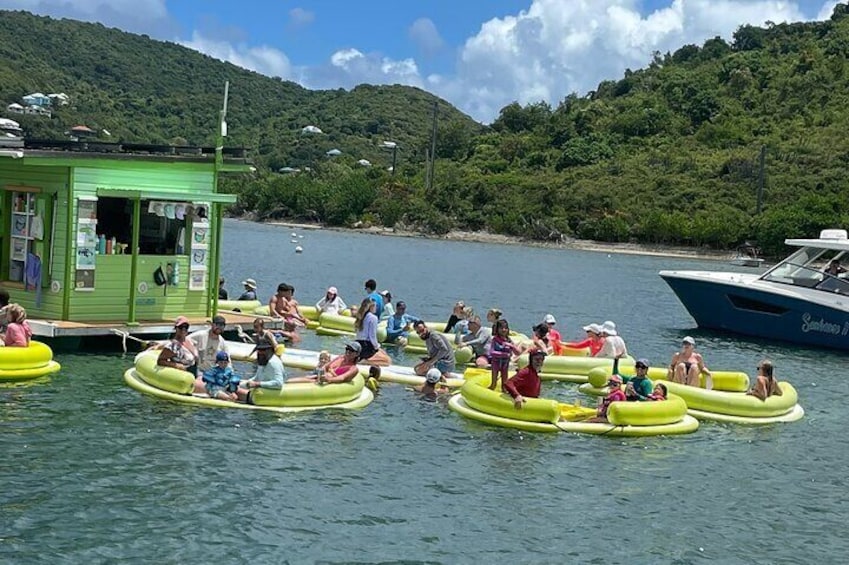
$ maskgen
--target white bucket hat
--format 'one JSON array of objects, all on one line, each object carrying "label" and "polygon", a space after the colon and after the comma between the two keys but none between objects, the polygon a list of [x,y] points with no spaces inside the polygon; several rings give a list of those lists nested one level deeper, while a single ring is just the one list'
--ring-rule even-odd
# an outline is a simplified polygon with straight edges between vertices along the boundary
[{"label": "white bucket hat", "polygon": [[608,335],[613,336],[617,336],[616,326],[614,322],[610,321],[605,321],[601,327],[602,332]]}]

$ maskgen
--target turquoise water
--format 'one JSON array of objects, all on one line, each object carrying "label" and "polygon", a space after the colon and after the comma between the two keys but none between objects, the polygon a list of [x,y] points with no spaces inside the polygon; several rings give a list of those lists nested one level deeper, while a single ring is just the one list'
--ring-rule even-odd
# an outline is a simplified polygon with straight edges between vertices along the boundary
[{"label": "turquoise water", "polygon": [[[693,334],[710,367],[754,371],[759,358],[773,358],[780,377],[795,384],[808,415],[799,423],[759,428],[704,423],[696,434],[674,438],[623,439],[562,434],[540,435],[483,426],[460,418],[443,405],[423,402],[401,386],[384,385],[375,402],[361,412],[288,416],[188,407],[146,397],[124,386],[120,376],[132,358],[110,353],[61,354],[62,373],[46,382],[0,388],[0,563],[111,563],[120,559],[155,563],[539,563],[572,562],[617,563],[755,563],[842,562],[849,547],[843,532],[847,503],[845,484],[845,355],[699,331],[656,272],[663,268],[719,268],[719,263],[297,230],[230,221],[226,222],[224,273],[232,293],[248,275],[258,280],[264,298],[281,281],[295,285],[297,299],[311,304],[333,283],[350,304],[363,298],[362,281],[372,277],[425,319],[446,318],[454,301],[462,298],[480,311],[497,304],[518,331],[526,331],[548,311],[557,316],[563,336],[578,337],[584,322],[615,320],[633,353],[665,364],[683,335]],[[339,340],[306,334],[304,348],[339,348]],[[545,384],[543,394],[568,398],[576,395],[572,386]],[[303,233],[304,254],[294,254],[290,232]]]}]

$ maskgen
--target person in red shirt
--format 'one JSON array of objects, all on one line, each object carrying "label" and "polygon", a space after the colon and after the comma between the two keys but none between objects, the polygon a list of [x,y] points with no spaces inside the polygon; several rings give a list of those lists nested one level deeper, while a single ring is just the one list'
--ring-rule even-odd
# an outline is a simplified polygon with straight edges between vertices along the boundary
[{"label": "person in red shirt", "polygon": [[585,340],[578,342],[566,342],[565,345],[569,347],[578,349],[585,348],[590,348],[590,355],[594,357],[598,355],[602,348],[605,341],[601,336],[601,326],[594,323],[583,327],[587,337]]},{"label": "person in red shirt", "polygon": [[548,338],[553,350],[554,355],[561,355],[563,346],[561,333],[555,328],[556,320],[554,316],[549,313],[544,318],[544,323],[549,327]]},{"label": "person in red shirt", "polygon": [[608,423],[607,414],[610,404],[614,402],[627,401],[625,393],[621,390],[622,378],[618,375],[612,375],[607,383],[610,393],[605,397],[600,399],[598,408],[597,417],[587,420],[588,422],[599,423]]},{"label": "person in red shirt", "polygon": [[546,356],[546,352],[539,349],[533,349],[529,354],[529,364],[520,370],[503,384],[506,391],[513,399],[514,405],[517,409],[521,409],[522,405],[525,401],[525,397],[532,398],[538,398],[540,393],[541,381],[539,374]]}]

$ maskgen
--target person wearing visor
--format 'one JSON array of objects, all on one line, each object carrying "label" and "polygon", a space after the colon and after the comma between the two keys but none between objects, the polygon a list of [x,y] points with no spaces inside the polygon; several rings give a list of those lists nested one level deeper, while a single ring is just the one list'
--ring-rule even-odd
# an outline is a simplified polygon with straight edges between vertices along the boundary
[{"label": "person wearing visor", "polygon": [[705,365],[702,355],[695,350],[695,340],[690,336],[685,336],[682,341],[681,350],[673,354],[668,371],[668,380],[689,386],[700,387],[700,375],[705,373],[706,381],[705,389],[710,390],[713,388],[712,374]]},{"label": "person wearing visor", "polygon": [[635,368],[636,374],[632,377],[623,377],[623,381],[626,383],[625,394],[628,401],[644,401],[649,399],[653,392],[652,383],[647,376],[647,372],[649,368],[649,363],[647,359],[641,358],[635,362]]},{"label": "person wearing visor", "polygon": [[185,316],[180,316],[175,319],[174,326],[174,333],[170,341],[161,349],[157,362],[158,365],[187,371],[197,376],[197,363],[199,355],[198,351],[194,343],[189,337],[190,322]]},{"label": "person wearing visor", "polygon": [[532,349],[529,353],[529,361],[528,365],[521,369],[504,383],[504,388],[508,394],[512,397],[515,408],[520,409],[526,398],[539,398],[541,387],[541,380],[539,376],[544,361],[547,354],[544,350],[538,349]]},{"label": "person wearing visor", "polygon": [[609,379],[607,385],[609,392],[607,396],[600,399],[597,411],[597,416],[587,421],[593,423],[608,423],[607,415],[610,404],[614,402],[627,401],[625,393],[621,389],[622,379],[619,375],[613,374]]}]

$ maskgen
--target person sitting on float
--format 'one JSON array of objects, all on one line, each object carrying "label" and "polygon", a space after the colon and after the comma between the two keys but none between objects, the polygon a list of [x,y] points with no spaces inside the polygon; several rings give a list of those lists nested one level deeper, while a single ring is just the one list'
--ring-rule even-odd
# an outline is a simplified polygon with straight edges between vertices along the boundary
[{"label": "person sitting on float", "polygon": [[261,342],[256,345],[254,349],[257,359],[257,369],[255,374],[248,380],[243,383],[247,389],[264,388],[281,390],[284,384],[287,380],[287,374],[281,359],[277,356],[271,344],[265,342]]},{"label": "person sitting on float", "polygon": [[462,301],[457,301],[454,306],[452,312],[444,329],[442,333],[450,333],[454,330],[455,326],[463,317],[463,311],[465,307],[465,303]]},{"label": "person sitting on float", "polygon": [[188,337],[190,325],[189,320],[184,316],[179,316],[175,319],[174,326],[174,333],[168,343],[161,350],[156,363],[160,366],[169,367],[187,371],[197,376],[197,361],[199,357],[199,353],[193,341]]},{"label": "person sitting on float", "polygon": [[228,351],[229,347],[222,334],[226,326],[226,320],[222,315],[217,315],[212,318],[212,323],[209,329],[204,329],[191,333],[188,337],[196,347],[198,352],[198,360],[197,360],[199,372],[202,373],[216,365],[216,353],[220,351]]},{"label": "person sitting on float", "polygon": [[257,284],[255,280],[251,278],[249,278],[241,282],[245,290],[238,298],[237,300],[242,301],[252,301],[257,300]]},{"label": "person sitting on float", "polygon": [[666,400],[668,395],[667,387],[662,383],[657,383],[654,387],[652,394],[648,396],[647,400],[654,401],[659,401]]},{"label": "person sitting on float", "polygon": [[340,315],[347,307],[344,301],[339,297],[337,288],[334,286],[330,286],[327,290],[325,295],[316,304],[316,310],[320,313],[326,313],[336,315]]},{"label": "person sitting on float", "polygon": [[485,368],[490,366],[490,347],[492,335],[490,329],[483,327],[479,316],[473,316],[468,321],[468,331],[464,333],[460,332],[456,333],[454,342],[457,347],[468,346],[472,349],[475,360],[475,365],[480,368]]},{"label": "person sitting on float", "polygon": [[256,318],[253,323],[254,336],[251,338],[255,344],[266,343],[271,345],[272,349],[276,351],[278,344],[277,340],[273,332],[265,328],[265,322],[263,318]]},{"label": "person sitting on float", "polygon": [[782,396],[783,392],[779,386],[777,380],[773,377],[774,367],[772,362],[768,360],[762,360],[757,367],[758,372],[753,386],[746,394],[754,396],[764,401],[771,396]]},{"label": "person sitting on float", "polygon": [[425,376],[428,370],[435,367],[439,370],[443,378],[448,378],[455,369],[455,363],[454,350],[447,337],[440,333],[432,331],[428,328],[424,321],[418,320],[414,322],[413,327],[420,339],[425,342],[428,354],[420,363],[415,366],[414,371],[418,376]]},{"label": "person sitting on float", "polygon": [[300,338],[297,333],[297,329],[307,326],[307,320],[300,312],[298,307],[299,303],[294,298],[295,287],[286,283],[282,283],[277,287],[277,292],[269,301],[269,312],[272,317],[277,318],[283,318],[284,322],[284,328],[282,334],[284,338],[294,343],[300,342]]},{"label": "person sitting on float", "polygon": [[384,290],[379,293],[383,299],[384,303],[384,307],[380,319],[386,319],[394,315],[395,311],[395,307],[392,303],[392,296],[390,290]]},{"label": "person sitting on float", "polygon": [[6,311],[7,315],[7,325],[3,340],[4,345],[8,347],[28,347],[32,336],[32,331],[27,321],[27,314],[25,309],[18,304],[9,304]]},{"label": "person sitting on float", "polygon": [[437,368],[432,368],[427,371],[424,384],[414,387],[413,390],[422,394],[425,401],[434,402],[441,396],[450,394],[450,389],[444,384],[442,374]]},{"label": "person sitting on float", "polygon": [[563,346],[561,333],[556,328],[556,318],[550,313],[545,315],[543,322],[549,327],[548,335],[550,344],[554,355],[561,355]]},{"label": "person sitting on float", "polygon": [[532,329],[532,344],[527,349],[535,348],[536,349],[545,351],[547,355],[553,354],[553,348],[550,343],[549,334],[549,329],[548,325],[544,323],[536,324]]},{"label": "person sitting on float", "polygon": [[608,423],[607,415],[610,404],[621,401],[627,401],[625,394],[621,389],[622,379],[619,375],[613,374],[609,379],[607,384],[610,392],[605,398],[600,398],[596,417],[588,420],[586,422],[599,423]]},{"label": "person sitting on float", "polygon": [[419,319],[411,314],[407,313],[407,304],[403,301],[398,301],[395,307],[395,312],[387,321],[386,331],[387,335],[386,342],[395,344],[400,347],[405,347],[408,342],[409,332],[412,328],[412,324]]},{"label": "person sitting on float", "polygon": [[391,360],[385,350],[381,349],[377,335],[378,319],[376,312],[377,306],[371,297],[366,297],[362,302],[356,313],[354,327],[356,331],[355,339],[361,345],[360,361],[366,364],[373,365],[386,366],[390,364]]},{"label": "person sitting on float", "polygon": [[628,355],[627,348],[623,339],[618,334],[615,323],[611,321],[605,321],[601,326],[601,334],[604,341],[603,346],[597,357],[613,358],[613,366],[612,373],[619,374],[618,368],[619,360]]},{"label": "person sitting on float", "polygon": [[10,305],[10,296],[7,290],[0,288],[0,343],[3,343],[5,331],[8,324],[8,309]]},{"label": "person sitting on float", "polygon": [[700,385],[700,375],[705,373],[706,379],[706,389],[710,391],[713,387],[712,374],[705,365],[702,355],[695,350],[695,340],[690,336],[685,336],[682,341],[682,347],[680,351],[673,354],[668,371],[667,380],[685,385],[697,387]]},{"label": "person sitting on float", "polygon": [[359,372],[357,365],[362,349],[360,343],[355,341],[355,342],[346,343],[344,354],[333,359],[327,366],[323,375],[319,376],[318,382],[322,383],[341,383],[348,382],[354,379]]},{"label": "person sitting on float", "polygon": [[590,351],[590,356],[598,356],[604,345],[604,340],[601,336],[601,328],[598,324],[592,323],[582,328],[586,333],[586,339],[576,342],[566,342],[565,346],[576,349],[588,348]]},{"label": "person sitting on float", "polygon": [[529,361],[528,365],[518,371],[515,375],[504,382],[504,388],[508,394],[512,397],[515,408],[520,409],[526,398],[538,398],[540,394],[541,386],[540,372],[547,353],[541,349],[532,349],[529,354]]},{"label": "person sitting on float", "polygon": [[236,401],[241,397],[245,397],[247,390],[239,390],[240,378],[233,370],[230,364],[230,358],[228,353],[222,350],[215,353],[215,365],[203,372],[202,377],[205,392],[211,398],[232,401]]},{"label": "person sitting on float", "polygon": [[500,375],[503,390],[507,377],[509,364],[513,355],[521,355],[522,349],[513,343],[509,335],[510,333],[509,324],[507,320],[502,318],[496,321],[493,332],[493,336],[490,345],[491,379],[490,389],[495,390],[497,385],[497,381]]},{"label": "person sitting on float", "polygon": [[643,401],[647,400],[653,391],[651,380],[647,376],[647,372],[649,368],[649,363],[647,359],[641,358],[635,362],[635,376],[631,377],[623,376],[623,380],[626,384],[625,393],[628,401]]}]

